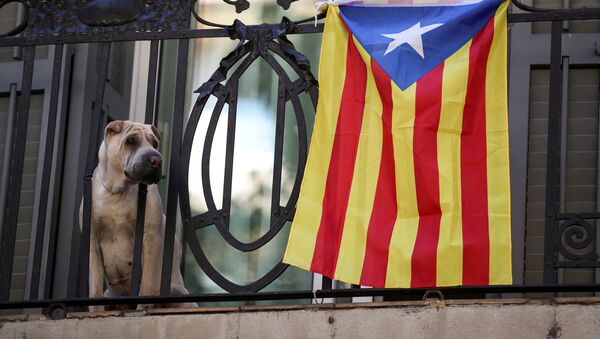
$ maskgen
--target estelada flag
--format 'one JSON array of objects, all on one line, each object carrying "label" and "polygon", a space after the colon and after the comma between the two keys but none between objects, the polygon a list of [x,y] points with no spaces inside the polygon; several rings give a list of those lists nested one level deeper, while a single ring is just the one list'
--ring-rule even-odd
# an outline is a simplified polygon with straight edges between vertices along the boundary
[{"label": "estelada flag", "polygon": [[[307,165],[285,255],[284,262],[345,282],[377,287],[416,287],[512,284],[507,103],[507,0],[445,1],[438,5],[400,5],[394,6],[330,5],[327,11],[319,70],[320,94]],[[413,2],[404,0],[389,0],[398,3]]]}]

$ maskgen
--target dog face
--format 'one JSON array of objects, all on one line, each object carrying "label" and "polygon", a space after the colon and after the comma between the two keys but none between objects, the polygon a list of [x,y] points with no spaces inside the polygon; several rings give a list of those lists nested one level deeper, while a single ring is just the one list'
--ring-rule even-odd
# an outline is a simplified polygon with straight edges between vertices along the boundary
[{"label": "dog face", "polygon": [[105,138],[106,154],[107,160],[113,168],[122,168],[124,174],[128,180],[135,183],[154,184],[160,181],[162,173],[162,156],[158,151],[160,135],[155,126],[128,121],[117,120],[108,124],[105,131]]}]

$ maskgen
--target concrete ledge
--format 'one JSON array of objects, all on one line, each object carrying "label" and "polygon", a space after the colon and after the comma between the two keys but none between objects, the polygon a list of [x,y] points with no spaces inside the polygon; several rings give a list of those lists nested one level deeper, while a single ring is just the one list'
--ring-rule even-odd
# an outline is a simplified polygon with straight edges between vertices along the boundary
[{"label": "concrete ledge", "polygon": [[412,302],[388,302],[349,304],[330,304],[194,308],[178,309],[154,309],[125,312],[118,311],[69,313],[64,320],[50,320],[37,315],[0,316],[0,338],[43,338],[47,339],[106,338],[263,338],[389,338],[397,337],[418,338],[559,338],[596,338],[600,332],[600,298],[563,298],[539,300],[513,299],[449,300],[432,300]]}]

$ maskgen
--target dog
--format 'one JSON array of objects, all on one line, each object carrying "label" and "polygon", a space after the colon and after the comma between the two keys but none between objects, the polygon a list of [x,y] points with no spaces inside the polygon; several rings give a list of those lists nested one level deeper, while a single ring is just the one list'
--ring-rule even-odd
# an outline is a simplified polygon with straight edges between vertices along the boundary
[{"label": "dog", "polygon": [[[163,253],[163,243],[165,227],[165,217],[162,212],[162,204],[156,184],[162,177],[162,157],[158,150],[160,139],[160,132],[154,126],[128,121],[117,120],[109,123],[105,129],[104,138],[99,150],[99,161],[92,178],[91,225],[89,264],[89,297],[114,296],[127,296],[130,292],[135,228],[137,216],[138,194],[138,183],[148,184],[143,241],[142,273],[139,296],[159,295]],[[180,243],[175,239],[171,281],[171,295],[188,294],[180,269]],[[82,226],[83,200],[80,209],[80,224]],[[194,304],[168,304],[174,306],[186,307]],[[157,305],[145,305],[140,307],[154,307]],[[104,281],[108,287],[104,292]],[[102,310],[98,307],[90,310]]]}]

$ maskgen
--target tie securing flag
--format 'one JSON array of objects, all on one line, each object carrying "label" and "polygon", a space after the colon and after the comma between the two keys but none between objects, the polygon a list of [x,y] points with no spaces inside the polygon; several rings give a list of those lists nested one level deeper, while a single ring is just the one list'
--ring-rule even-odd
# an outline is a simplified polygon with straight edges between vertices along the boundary
[{"label": "tie securing flag", "polygon": [[320,95],[308,159],[297,208],[284,258],[284,262],[342,281],[376,287],[417,287],[512,284],[507,104],[507,65],[506,16],[508,1],[484,0],[434,6],[329,6],[325,26],[319,71]]}]

